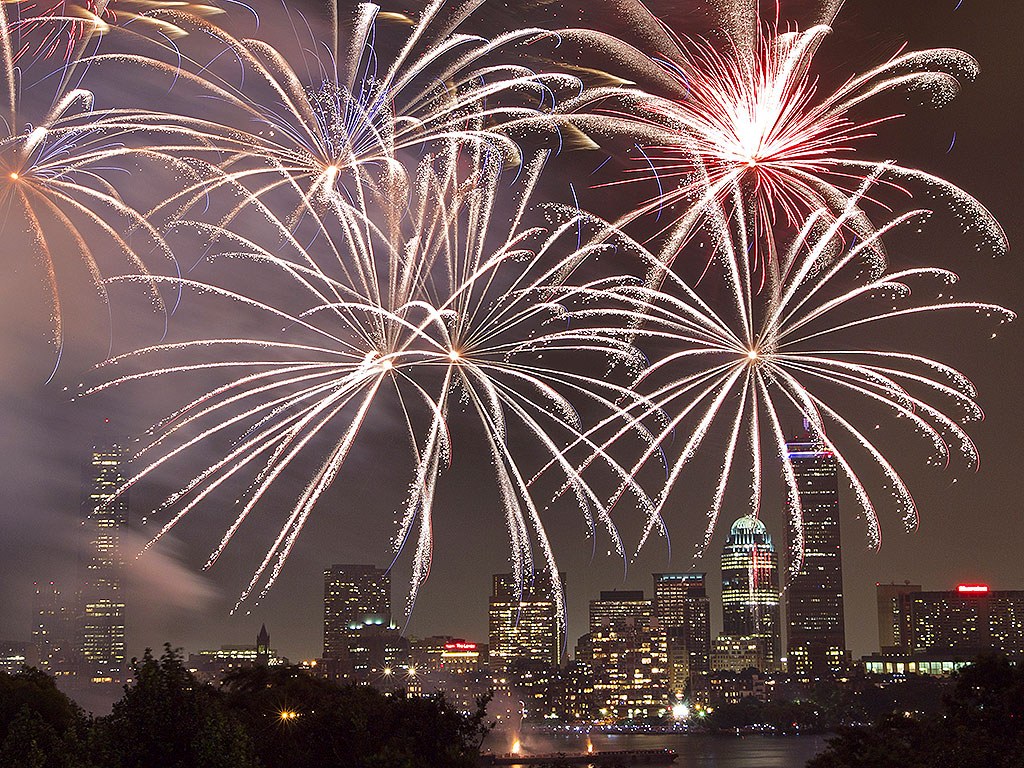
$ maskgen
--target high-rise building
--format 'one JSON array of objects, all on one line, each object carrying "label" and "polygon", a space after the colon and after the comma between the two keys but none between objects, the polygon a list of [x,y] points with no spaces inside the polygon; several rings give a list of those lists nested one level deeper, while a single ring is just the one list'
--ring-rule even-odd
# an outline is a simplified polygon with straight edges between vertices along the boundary
[{"label": "high-rise building", "polygon": [[33,606],[32,640],[39,652],[39,667],[55,677],[74,673],[75,666],[73,614],[55,582],[36,582]]},{"label": "high-rise building", "polygon": [[125,675],[125,599],[122,582],[123,560],[121,548],[121,533],[128,521],[128,493],[113,496],[127,481],[122,469],[123,449],[117,445],[98,445],[93,448],[86,470],[82,500],[82,526],[87,542],[84,559],[79,657],[83,679],[96,683],[122,683]]},{"label": "high-rise building", "polygon": [[743,516],[733,523],[721,556],[723,623],[723,633],[727,636],[762,639],[764,671],[778,671],[781,657],[780,594],[778,572],[778,558],[770,536],[762,521],[752,516]]},{"label": "high-rise building", "polygon": [[[836,457],[807,431],[803,436],[787,444],[787,453],[795,474],[801,511],[803,540],[801,566],[795,575],[791,575],[786,587],[787,641],[788,672],[804,677],[832,677],[842,674],[848,666],[845,632],[837,467]],[[791,562],[800,556],[801,548],[791,527],[787,526],[787,555]]]},{"label": "high-rise building", "polygon": [[609,626],[635,618],[650,620],[652,616],[652,602],[644,598],[643,591],[633,591],[614,590],[610,591],[601,591],[599,600],[590,600],[589,621],[589,628],[592,633],[604,626]]},{"label": "high-rise building", "polygon": [[324,658],[339,658],[347,647],[352,633],[368,626],[388,627],[391,623],[391,608],[390,577],[387,571],[371,565],[332,565],[324,571]]},{"label": "high-rise building", "polygon": [[894,643],[883,645],[881,652],[864,658],[865,668],[869,673],[912,673],[946,676],[972,662],[981,653],[994,651],[1024,662],[1024,590],[991,590],[987,584],[959,584],[954,591],[923,591],[916,585],[878,585],[880,624],[880,640],[890,639],[883,627],[894,626]]},{"label": "high-rise building", "polygon": [[883,654],[892,653],[909,652],[911,647],[909,599],[911,595],[922,592],[922,585],[913,585],[908,582],[902,584],[876,584],[879,648]]},{"label": "high-rise building", "polygon": [[532,666],[550,668],[559,666],[562,659],[564,640],[562,621],[554,595],[554,589],[564,589],[565,573],[559,573],[561,584],[551,584],[550,578],[545,573],[537,573],[533,580],[523,583],[521,592],[512,573],[494,574],[492,595],[489,600],[489,658],[492,674],[497,678],[508,675],[513,666]]},{"label": "high-rise building", "polygon": [[378,683],[390,676],[393,670],[406,662],[408,655],[408,643],[402,638],[399,630],[391,624],[390,578],[387,571],[371,565],[344,564],[332,566],[324,571],[324,648],[325,674],[339,680]]},{"label": "high-rise building", "polygon": [[769,666],[766,659],[764,638],[760,637],[720,634],[713,642],[711,654],[712,659],[711,664],[713,672],[733,672],[740,673],[752,668],[763,672]]},{"label": "high-rise building", "polygon": [[958,650],[971,653],[992,650],[998,651],[1017,658],[1024,657],[1024,590],[996,591],[983,584],[959,584],[955,590],[930,592],[920,591],[907,596],[906,605],[909,615],[906,620],[910,628],[909,648],[911,653],[924,653],[949,650]]},{"label": "high-rise building", "polygon": [[601,599],[591,601],[590,632],[581,638],[577,647],[577,658],[594,671],[594,694],[600,715],[617,719],[661,716],[668,707],[668,666],[666,634],[654,618],[652,601],[643,599],[643,591],[601,591]]},{"label": "high-rise building", "polygon": [[654,573],[654,615],[666,636],[668,660],[668,688],[673,695],[680,696],[689,688],[694,699],[706,703],[707,677],[710,670],[710,605],[706,590],[706,573],[695,572],[691,573]]}]

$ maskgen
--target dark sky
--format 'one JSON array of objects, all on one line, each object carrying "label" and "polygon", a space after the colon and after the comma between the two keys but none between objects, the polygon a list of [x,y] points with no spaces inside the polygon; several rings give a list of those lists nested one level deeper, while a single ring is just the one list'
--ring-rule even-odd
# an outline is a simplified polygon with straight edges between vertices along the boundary
[{"label": "dark sky", "polygon": [[[816,60],[816,72],[834,81],[892,53],[903,40],[912,48],[947,46],[965,49],[981,61],[981,76],[941,111],[914,107],[907,118],[882,128],[880,138],[865,149],[874,157],[892,157],[950,179],[989,206],[1012,241],[1009,255],[995,260],[939,227],[896,243],[910,261],[946,266],[961,274],[958,296],[1000,303],[1019,312],[1023,272],[1015,246],[1022,241],[1020,136],[1024,134],[1020,37],[1024,8],[996,0],[918,0],[849,0]],[[180,402],[171,384],[133,390],[130,397],[105,397],[72,403],[64,389],[107,352],[107,318],[88,289],[68,292],[69,347],[55,381],[43,385],[54,363],[45,339],[45,305],[37,285],[38,267],[24,249],[8,242],[1,247],[8,272],[0,291],[0,452],[6,470],[0,489],[0,639],[28,638],[32,581],[54,578],[69,584],[76,570],[78,497],[81,466],[93,434],[137,433]],[[907,579],[933,589],[949,588],[959,581],[989,581],[995,588],[1024,589],[1024,518],[1018,498],[1022,420],[1019,406],[1024,355],[1020,324],[1002,329],[996,341],[981,323],[938,323],[908,340],[970,374],[987,420],[970,428],[982,455],[981,471],[924,469],[922,453],[897,440],[890,448],[921,509],[921,529],[904,535],[894,513],[881,507],[884,537],[880,552],[868,551],[863,531],[849,513],[843,518],[844,557],[848,643],[856,656],[876,649],[874,582]],[[265,621],[279,650],[294,660],[320,654],[322,569],[333,562],[386,562],[391,522],[404,490],[387,465],[397,448],[386,424],[374,425],[382,439],[367,442],[347,467],[303,534],[281,578],[263,603],[230,616],[229,609],[260,556],[270,522],[258,522],[210,572],[198,570],[228,520],[215,503],[199,511],[174,537],[130,567],[129,651],[170,641],[190,649],[250,641]],[[449,634],[486,641],[486,607],[490,574],[507,568],[504,524],[470,459],[460,468],[457,451],[455,468],[442,479],[436,504],[434,565],[407,629],[412,635]],[[717,632],[718,556],[727,525],[722,525],[706,557],[694,565],[689,556],[704,517],[698,502],[679,497],[670,502],[667,518],[675,550],[671,561],[662,542],[652,541],[623,578],[623,567],[600,538],[594,558],[579,517],[569,509],[555,510],[548,524],[561,570],[566,571],[571,643],[585,630],[587,603],[599,590],[623,587],[650,590],[652,570],[709,570]],[[115,349],[124,349],[141,337],[154,342],[156,318],[139,323],[114,314]],[[776,540],[782,540],[778,500],[765,499],[765,517]],[[143,487],[132,499],[132,515],[137,521],[156,492]],[[65,285],[86,285],[85,275],[67,265]],[[401,612],[404,577],[396,575],[395,606]],[[587,161],[564,163],[559,172],[570,175]],[[723,523],[741,514],[726,509]],[[583,194],[601,205],[600,192]]]}]

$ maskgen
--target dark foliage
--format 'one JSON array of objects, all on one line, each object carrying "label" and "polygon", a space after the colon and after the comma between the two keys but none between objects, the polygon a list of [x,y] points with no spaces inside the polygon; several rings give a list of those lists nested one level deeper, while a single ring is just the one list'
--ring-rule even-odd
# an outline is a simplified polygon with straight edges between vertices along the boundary
[{"label": "dark foliage", "polygon": [[441,696],[409,697],[404,694],[387,696],[367,686],[340,687],[296,668],[254,668],[238,671],[221,689],[199,682],[183,665],[181,654],[167,645],[159,659],[147,650],[142,659],[133,661],[134,679],[108,717],[90,719],[56,687],[48,675],[34,669],[12,675],[0,674],[0,765],[4,768],[340,768],[475,768],[487,727],[484,723],[485,700],[472,716],[458,712]]},{"label": "dark foliage", "polygon": [[271,669],[257,667],[239,671],[225,683],[229,704],[238,713],[255,742],[257,754],[265,768],[333,768],[340,765],[355,768],[470,768],[477,764],[480,743],[487,730],[484,721],[484,701],[471,717],[458,712],[442,697],[408,697],[403,694],[387,696],[367,686],[340,687],[312,677],[295,668]]},{"label": "dark foliage", "polygon": [[0,764],[6,768],[87,768],[85,756],[88,752],[84,741],[88,738],[90,722],[76,705],[56,688],[52,679],[37,669],[26,669],[13,675],[0,673]]},{"label": "dark foliage", "polygon": [[831,740],[826,751],[808,763],[808,768],[1024,768],[1024,667],[1010,665],[1005,658],[987,656],[958,673],[954,689],[945,699],[941,713],[927,716],[888,715],[871,728],[846,728]]}]

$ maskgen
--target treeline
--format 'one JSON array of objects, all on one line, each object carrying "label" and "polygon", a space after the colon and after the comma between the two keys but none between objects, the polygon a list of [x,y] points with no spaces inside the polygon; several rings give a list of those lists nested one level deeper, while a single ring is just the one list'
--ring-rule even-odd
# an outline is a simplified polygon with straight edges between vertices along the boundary
[{"label": "treeline", "polygon": [[716,707],[707,719],[707,727],[714,732],[751,728],[766,728],[780,734],[803,732],[826,733],[847,725],[870,723],[894,711],[933,714],[939,710],[943,697],[952,684],[949,680],[921,675],[909,677],[898,684],[880,685],[871,677],[860,676],[841,682],[821,680],[812,689],[790,697],[764,703],[750,696],[736,703]]},{"label": "treeline", "polygon": [[807,768],[1024,768],[1024,665],[1013,666],[1003,657],[987,656],[959,672],[951,691],[941,698],[940,711],[929,715],[917,715],[911,712],[888,713],[871,726],[842,728],[823,753],[809,762]]},{"label": "treeline", "polygon": [[181,655],[168,645],[159,659],[149,652],[133,663],[134,679],[108,716],[91,718],[57,688],[49,675],[34,669],[0,676],[0,765],[10,768],[294,768],[475,768],[486,728],[483,701],[472,716],[457,711],[442,697],[386,696],[368,686],[340,686],[311,676],[300,669],[258,667],[237,671],[218,688],[200,682],[184,667]]}]

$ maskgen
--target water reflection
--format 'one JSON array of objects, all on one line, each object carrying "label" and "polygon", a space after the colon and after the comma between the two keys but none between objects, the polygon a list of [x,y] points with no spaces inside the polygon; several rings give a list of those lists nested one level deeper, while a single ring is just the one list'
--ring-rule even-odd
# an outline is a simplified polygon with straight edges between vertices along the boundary
[{"label": "water reflection", "polygon": [[[715,736],[696,734],[594,734],[541,734],[525,731],[519,735],[502,732],[493,732],[484,743],[484,749],[497,753],[505,753],[518,735],[520,755],[532,755],[562,752],[579,754],[588,751],[588,741],[594,751],[672,748],[678,753],[678,760],[669,764],[654,764],[653,768],[756,768],[804,768],[806,762],[824,749],[828,736],[806,736],[770,737],[758,735],[732,736]],[[520,768],[536,768],[524,765]]]}]

